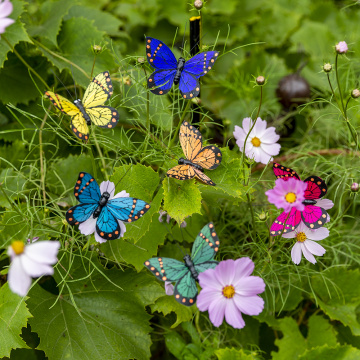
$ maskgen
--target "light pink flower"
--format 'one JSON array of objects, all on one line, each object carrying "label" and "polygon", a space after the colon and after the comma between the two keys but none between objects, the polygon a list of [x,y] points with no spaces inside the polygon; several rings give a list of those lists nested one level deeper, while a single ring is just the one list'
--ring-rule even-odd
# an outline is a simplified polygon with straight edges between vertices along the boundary
[{"label": "light pink flower", "polygon": [[13,6],[11,2],[8,0],[0,0],[0,34],[4,33],[6,28],[15,22],[15,20],[8,18],[6,17],[11,14],[13,10]]},{"label": "light pink flower", "polygon": [[[79,229],[82,234],[86,235],[90,235],[95,233],[95,240],[99,243],[103,243],[108,240],[102,238],[97,234],[96,230],[96,226],[97,218],[94,218],[91,214],[90,218],[79,225]],[[129,197],[129,193],[124,190],[120,192],[114,196],[115,190],[115,186],[113,182],[109,181],[103,181],[100,185],[100,191],[102,195],[106,190],[110,195],[109,200],[121,197]],[[118,221],[120,228],[120,236],[118,237],[123,237],[126,231],[126,227],[123,221],[119,220]]]},{"label": "light pink flower", "polygon": [[264,193],[268,196],[268,201],[274,204],[278,209],[283,208],[285,212],[289,212],[293,208],[303,212],[305,205],[302,203],[305,199],[305,191],[308,185],[304,182],[293,178],[289,178],[286,182],[282,179],[277,179],[275,182],[275,187]]},{"label": "light pink flower", "polygon": [[336,43],[335,49],[337,53],[342,54],[346,53],[348,51],[348,47],[346,42],[344,41],[340,41],[337,45]]},{"label": "light pink flower", "polygon": [[8,247],[8,254],[11,259],[8,275],[8,281],[11,291],[21,296],[25,296],[27,293],[31,285],[31,278],[47,275],[53,275],[54,271],[52,265],[57,262],[57,254],[61,244],[57,241],[40,241],[27,245],[21,241],[15,241]]},{"label": "light pink flower", "polygon": [[314,264],[316,263],[316,258],[312,255],[322,256],[327,251],[315,241],[322,240],[329,236],[329,229],[322,227],[318,229],[314,230],[309,229],[302,221],[297,228],[293,231],[282,235],[282,237],[287,238],[294,238],[297,240],[292,248],[291,253],[292,260],[297,266],[300,262],[303,254],[306,259],[310,262]]},{"label": "light pink flower", "polygon": [[264,300],[257,295],[265,290],[265,284],[262,278],[255,276],[250,276],[254,269],[254,264],[249,258],[246,257],[235,260],[226,260],[219,263],[215,269],[209,269],[199,274],[199,283],[202,288],[197,299],[197,306],[200,311],[208,311],[210,320],[214,326],[219,327],[222,323],[225,315],[226,322],[234,328],[242,328],[246,325],[241,314],[253,315],[257,315],[261,313],[264,307]]},{"label": "light pink flower", "polygon": [[[253,159],[257,162],[260,162],[266,164],[275,156],[279,154],[281,146],[276,142],[279,140],[280,136],[276,134],[274,126],[267,128],[267,122],[258,117],[254,127],[247,138],[245,150],[245,155],[249,158]],[[242,124],[242,128],[236,125],[233,134],[240,149],[242,152],[244,149],[244,145],[246,137],[250,130],[253,124],[252,118],[244,118]]]}]

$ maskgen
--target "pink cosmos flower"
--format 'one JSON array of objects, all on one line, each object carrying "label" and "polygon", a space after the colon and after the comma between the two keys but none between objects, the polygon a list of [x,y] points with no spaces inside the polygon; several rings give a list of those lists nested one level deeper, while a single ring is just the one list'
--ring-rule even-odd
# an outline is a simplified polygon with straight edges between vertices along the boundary
[{"label": "pink cosmos flower", "polygon": [[[266,164],[275,156],[279,154],[281,146],[276,142],[279,140],[280,136],[275,133],[275,128],[271,127],[267,128],[267,122],[258,117],[254,127],[247,138],[245,150],[245,155],[249,158],[251,158],[258,162]],[[243,150],[246,137],[250,130],[253,124],[252,118],[244,118],[242,124],[242,128],[236,125],[233,134],[236,140],[236,143],[242,152]]]},{"label": "pink cosmos flower", "polygon": [[308,185],[304,182],[293,178],[289,178],[286,182],[282,179],[277,179],[275,182],[275,187],[264,193],[268,196],[268,201],[274,204],[278,209],[283,208],[285,212],[289,212],[293,207],[299,211],[303,211],[305,207],[303,203],[302,203],[305,199],[305,191]]},{"label": "pink cosmos flower", "polygon": [[[95,233],[95,240],[99,243],[103,243],[108,240],[102,238],[97,234],[96,229],[96,225],[97,219],[90,215],[90,218],[79,225],[79,229],[82,234],[86,235],[90,235]],[[120,192],[114,196],[115,190],[115,186],[113,182],[109,181],[103,181],[100,185],[100,193],[103,194],[106,190],[110,195],[109,200],[116,198],[123,197],[129,197],[129,193],[124,190]],[[118,221],[120,228],[120,236],[118,237],[122,237],[126,231],[126,227],[123,221],[119,220]]]},{"label": "pink cosmos flower", "polygon": [[348,51],[348,47],[346,42],[344,41],[340,41],[337,45],[336,43],[335,49],[337,53],[342,54],[346,53]]},{"label": "pink cosmos flower", "polygon": [[246,257],[235,260],[226,260],[219,263],[215,269],[209,269],[199,274],[199,283],[202,288],[197,299],[197,306],[200,311],[208,311],[210,320],[214,326],[219,327],[222,323],[225,315],[226,322],[234,328],[242,328],[246,325],[241,314],[253,315],[257,315],[261,313],[264,307],[264,300],[257,295],[265,290],[265,284],[262,278],[255,276],[250,276],[254,269],[254,264],[249,257]]},{"label": "pink cosmos flower", "polygon": [[296,242],[292,248],[291,253],[292,260],[297,266],[300,262],[303,254],[306,259],[310,262],[314,264],[316,263],[316,258],[312,255],[322,256],[327,251],[315,241],[322,240],[329,236],[329,229],[322,227],[318,229],[314,230],[309,229],[302,221],[297,228],[293,231],[282,235],[282,237],[287,238],[295,238]]},{"label": "pink cosmos flower", "polygon": [[39,277],[45,275],[53,275],[54,271],[52,265],[57,262],[57,254],[61,244],[57,241],[38,241],[38,242],[26,245],[23,241],[15,241],[8,247],[8,254],[11,259],[8,275],[8,281],[11,291],[21,296],[25,296],[27,293],[31,285],[31,278]]},{"label": "pink cosmos flower", "polygon": [[13,6],[11,2],[8,0],[0,0],[0,34],[4,33],[6,28],[15,22],[15,20],[8,18],[6,17],[11,14],[13,10]]}]

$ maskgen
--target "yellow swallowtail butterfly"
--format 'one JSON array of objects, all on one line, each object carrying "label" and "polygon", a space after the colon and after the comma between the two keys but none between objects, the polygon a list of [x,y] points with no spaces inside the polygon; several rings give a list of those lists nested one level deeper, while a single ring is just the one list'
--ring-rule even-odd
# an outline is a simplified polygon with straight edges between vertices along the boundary
[{"label": "yellow swallowtail butterfly", "polygon": [[89,137],[89,126],[91,122],[100,127],[107,128],[111,128],[115,127],[119,119],[118,111],[112,107],[102,105],[110,98],[113,93],[113,86],[108,70],[99,74],[93,78],[86,90],[82,100],[78,99],[73,102],[73,103],[62,96],[46,90],[45,95],[48,97],[55,107],[66,114],[71,116],[71,129],[78,138],[82,140],[87,141]]}]

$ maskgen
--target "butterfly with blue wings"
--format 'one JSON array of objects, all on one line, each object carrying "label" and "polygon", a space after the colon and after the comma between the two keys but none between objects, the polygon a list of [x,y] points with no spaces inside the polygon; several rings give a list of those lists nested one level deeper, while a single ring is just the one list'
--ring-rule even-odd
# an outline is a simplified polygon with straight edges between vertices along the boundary
[{"label": "butterfly with blue wings", "polygon": [[200,53],[196,55],[187,61],[182,56],[177,60],[169,47],[165,45],[162,41],[150,37],[146,37],[146,47],[147,59],[150,65],[156,69],[148,79],[148,87],[155,95],[163,95],[169,92],[173,84],[179,84],[179,89],[184,99],[190,99],[199,95],[200,91],[200,87],[199,78],[209,72],[214,64],[219,54],[218,50]]},{"label": "butterfly with blue wings", "polygon": [[187,306],[193,305],[196,301],[198,291],[196,282],[198,279],[198,274],[208,269],[212,269],[216,267],[218,263],[214,258],[219,248],[220,242],[214,227],[214,223],[210,223],[203,227],[197,236],[193,245],[191,255],[184,255],[184,263],[174,259],[161,257],[149,259],[144,264],[159,280],[171,282],[176,282],[174,290],[175,299],[180,303]]},{"label": "butterfly with blue wings", "polygon": [[96,223],[96,232],[102,239],[109,240],[117,239],[122,236],[119,221],[130,223],[139,219],[149,210],[150,205],[142,200],[130,197],[113,197],[114,189],[106,189],[102,193],[99,186],[94,178],[89,173],[81,172],[80,173],[74,189],[74,195],[80,204],[70,208],[66,214],[66,220],[71,225],[78,225],[92,218]]}]

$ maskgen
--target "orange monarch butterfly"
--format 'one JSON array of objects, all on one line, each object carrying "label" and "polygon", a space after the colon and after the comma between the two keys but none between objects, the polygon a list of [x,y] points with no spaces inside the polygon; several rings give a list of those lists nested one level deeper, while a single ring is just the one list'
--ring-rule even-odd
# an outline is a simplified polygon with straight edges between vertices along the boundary
[{"label": "orange monarch butterfly", "polygon": [[54,106],[64,113],[71,116],[71,128],[74,134],[80,139],[86,142],[89,138],[89,125],[92,123],[100,127],[107,128],[112,128],[116,126],[119,119],[118,111],[112,107],[103,105],[111,96],[113,93],[113,87],[108,70],[99,74],[93,78],[86,90],[82,100],[78,99],[73,102],[73,103],[62,96],[49,91],[45,92],[45,94],[50,100]]},{"label": "orange monarch butterfly", "polygon": [[222,154],[219,148],[212,145],[204,147],[202,145],[202,135],[195,127],[187,122],[183,122],[180,128],[179,139],[186,159],[182,158],[178,159],[178,165],[167,171],[167,176],[180,180],[187,180],[196,177],[206,184],[213,186],[217,185],[209,178],[203,172],[204,169],[212,170],[218,167],[222,159]]}]

